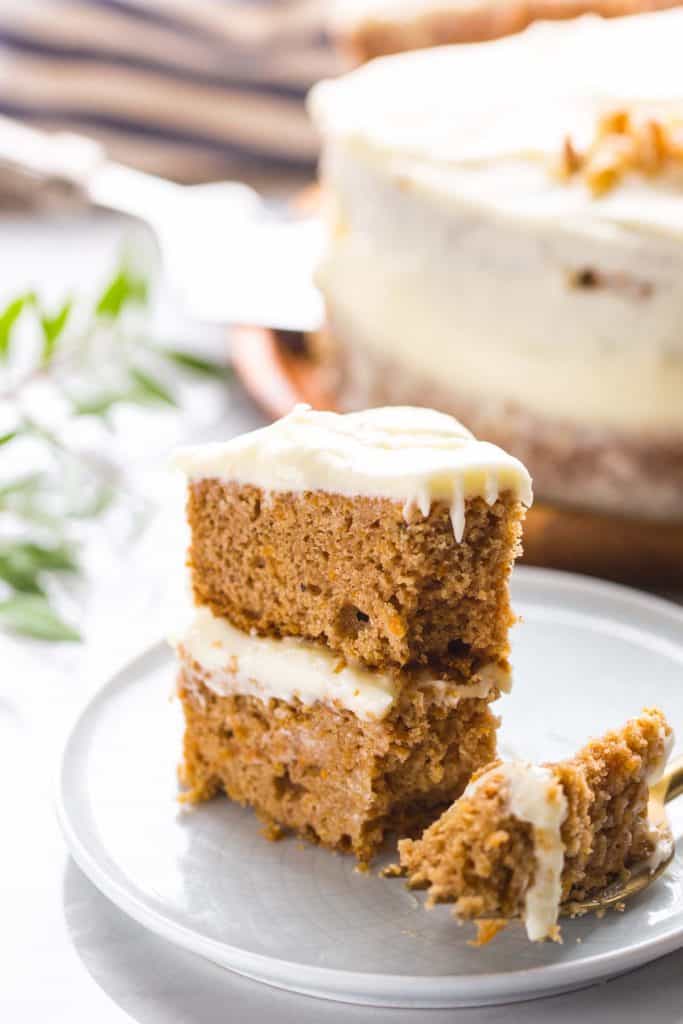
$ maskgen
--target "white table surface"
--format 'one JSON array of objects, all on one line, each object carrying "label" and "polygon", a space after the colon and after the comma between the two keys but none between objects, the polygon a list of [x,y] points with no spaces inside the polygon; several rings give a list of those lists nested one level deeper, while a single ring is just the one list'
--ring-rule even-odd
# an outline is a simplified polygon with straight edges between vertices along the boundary
[{"label": "white table surface", "polygon": [[[417,1011],[363,1008],[314,1000],[275,990],[224,971],[154,937],[109,903],[87,880],[69,858],[55,820],[52,797],[59,748],[69,720],[89,692],[132,651],[162,634],[170,596],[164,584],[164,537],[143,545],[135,560],[138,585],[131,593],[129,567],[110,573],[93,605],[94,628],[88,644],[58,648],[0,638],[0,774],[3,790],[0,836],[0,1020],[20,1024],[117,1024],[130,1020],[143,1024],[257,1024],[314,1022],[318,1024],[408,1024],[457,1021],[479,1024],[609,1022],[632,1024],[645,1020],[664,1024],[683,1021],[683,950],[608,983],[563,996],[522,1004],[473,1010]],[[48,278],[55,291],[88,277],[88,268],[101,267],[116,249],[122,228],[110,219],[82,217],[37,222],[18,218],[0,220],[1,293]],[[233,390],[221,429],[225,436],[258,424],[260,416],[244,397]]]}]

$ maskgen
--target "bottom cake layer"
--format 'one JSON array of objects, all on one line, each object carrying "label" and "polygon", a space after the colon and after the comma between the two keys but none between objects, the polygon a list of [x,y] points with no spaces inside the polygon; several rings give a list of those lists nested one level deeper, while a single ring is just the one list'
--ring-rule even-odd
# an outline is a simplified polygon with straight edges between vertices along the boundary
[{"label": "bottom cake layer", "polygon": [[462,793],[472,773],[495,758],[497,721],[486,698],[466,697],[445,702],[434,690],[421,690],[418,685],[405,687],[389,714],[381,720],[362,720],[348,710],[316,703],[309,706],[272,698],[267,701],[249,695],[216,695],[189,666],[181,670],[178,687],[186,724],[181,779],[187,790],[185,797],[190,802],[205,800],[222,790],[234,801],[253,806],[266,822],[291,829],[316,842],[355,854],[361,862],[371,858],[389,831],[405,834],[432,821],[444,806]]}]

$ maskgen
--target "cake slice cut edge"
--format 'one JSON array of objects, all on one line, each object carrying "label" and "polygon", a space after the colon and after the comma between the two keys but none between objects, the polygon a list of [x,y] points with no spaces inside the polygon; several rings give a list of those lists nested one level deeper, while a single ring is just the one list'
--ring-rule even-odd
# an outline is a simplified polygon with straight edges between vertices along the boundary
[{"label": "cake slice cut edge", "polygon": [[660,708],[647,708],[621,728],[588,743],[574,758],[548,765],[497,761],[475,775],[462,796],[417,840],[403,839],[399,844],[400,864],[411,888],[428,888],[428,904],[453,903],[455,916],[463,920],[485,919],[485,939],[500,928],[489,921],[522,917],[530,940],[561,939],[558,921],[561,906],[603,891],[610,883],[627,879],[631,870],[645,864],[653,870],[667,854],[669,838],[652,828],[647,815],[649,788],[662,773],[673,743],[673,732]]}]

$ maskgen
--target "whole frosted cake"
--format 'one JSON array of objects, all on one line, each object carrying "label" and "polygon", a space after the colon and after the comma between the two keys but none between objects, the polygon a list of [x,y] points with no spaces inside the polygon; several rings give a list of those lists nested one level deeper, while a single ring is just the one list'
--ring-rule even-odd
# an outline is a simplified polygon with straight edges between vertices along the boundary
[{"label": "whole frosted cake", "polygon": [[252,805],[270,822],[367,860],[388,831],[427,821],[464,789],[472,773],[495,757],[497,720],[489,705],[509,685],[508,632],[512,619],[507,580],[518,548],[524,508],[531,502],[530,478],[521,462],[492,445],[478,441],[453,418],[425,409],[390,408],[343,416],[297,407],[289,416],[264,429],[221,443],[181,451],[176,460],[188,477],[189,564],[194,602],[191,618],[176,640],[180,664],[179,691],[186,719],[183,777],[191,800],[201,800],[222,790],[235,800]]},{"label": "whole frosted cake", "polygon": [[479,436],[487,436],[528,464],[539,496],[627,515],[683,520],[683,63],[680,59],[683,10],[608,20],[588,16],[570,23],[538,24],[511,38],[475,45],[438,48],[381,59],[313,90],[310,107],[324,140],[322,173],[330,235],[318,278],[326,301],[328,324],[327,360],[334,369],[343,409],[380,404],[430,405],[455,414]]}]

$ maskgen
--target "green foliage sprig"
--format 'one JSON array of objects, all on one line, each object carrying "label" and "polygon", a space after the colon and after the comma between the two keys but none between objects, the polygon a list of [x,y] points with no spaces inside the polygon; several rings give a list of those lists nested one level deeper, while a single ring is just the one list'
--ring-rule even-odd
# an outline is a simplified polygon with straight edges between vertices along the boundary
[{"label": "green foliage sprig", "polygon": [[[178,399],[169,372],[224,379],[229,373],[227,366],[181,348],[157,346],[129,322],[131,313],[145,314],[150,292],[149,279],[123,259],[81,321],[77,322],[83,306],[70,297],[50,311],[34,290],[13,297],[0,312],[0,527],[0,538],[10,533],[11,539],[0,539],[0,628],[33,638],[51,641],[79,641],[79,630],[59,614],[51,594],[53,577],[74,576],[82,572],[78,545],[71,536],[74,521],[101,516],[118,496],[116,486],[65,444],[59,434],[41,423],[25,407],[30,388],[41,380],[47,381],[65,406],[67,419],[90,416],[109,424],[114,408],[123,405],[178,406]],[[2,467],[20,460],[10,458],[19,444],[30,440],[56,468],[55,472],[42,469],[6,477]],[[22,355],[19,335],[23,328],[33,341],[28,366]],[[104,375],[100,363],[104,339],[108,364]]]}]

